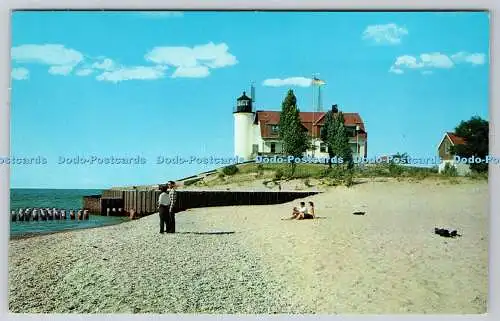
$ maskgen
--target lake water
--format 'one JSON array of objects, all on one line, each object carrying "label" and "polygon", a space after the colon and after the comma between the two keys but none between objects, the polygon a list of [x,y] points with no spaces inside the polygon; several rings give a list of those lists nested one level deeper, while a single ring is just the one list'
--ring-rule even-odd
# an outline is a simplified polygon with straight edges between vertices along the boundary
[{"label": "lake water", "polygon": [[[75,212],[83,207],[83,196],[96,195],[101,194],[102,190],[88,189],[11,189],[10,194],[10,209],[18,211],[21,208],[54,208],[65,209],[68,219],[64,220],[43,221],[15,222],[10,222],[10,232],[11,237],[18,237],[23,235],[51,233],[58,231],[96,227],[121,223],[129,219],[125,217],[111,217],[91,214],[88,220],[79,221],[69,219],[69,210],[74,210]],[[10,219],[10,211],[8,214]]]}]

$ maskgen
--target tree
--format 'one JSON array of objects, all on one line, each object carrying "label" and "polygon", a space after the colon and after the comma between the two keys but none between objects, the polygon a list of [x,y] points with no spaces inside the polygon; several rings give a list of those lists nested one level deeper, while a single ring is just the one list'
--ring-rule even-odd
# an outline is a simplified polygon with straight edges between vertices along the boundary
[{"label": "tree", "polygon": [[333,149],[333,154],[338,157],[342,158],[344,164],[347,164],[349,169],[353,167],[353,159],[352,152],[351,148],[349,144],[349,138],[348,138],[344,123],[344,118],[342,112],[339,112],[336,116],[336,123],[337,129],[334,134],[332,145]]},{"label": "tree", "polygon": [[[302,157],[309,144],[306,130],[302,125],[300,119],[300,111],[297,105],[296,98],[292,90],[289,90],[285,98],[282,103],[282,110],[280,115],[279,130],[279,135],[283,145],[283,151],[287,156]],[[294,174],[295,168],[295,163],[292,161],[292,175]]]},{"label": "tree", "polygon": [[[469,158],[470,157],[478,157],[484,160],[489,152],[489,122],[476,115],[467,121],[461,121],[459,125],[455,129],[455,135],[462,137],[466,143],[458,145],[452,146],[451,145],[450,152],[461,157]],[[472,170],[479,172],[484,172],[488,170],[488,164],[482,163],[473,163],[469,165]]]},{"label": "tree", "polygon": [[[405,152],[403,153],[397,152],[396,154],[392,155],[392,159],[390,163],[403,163],[408,160],[409,156],[409,154]],[[394,160],[397,159],[398,159],[398,161]]]},{"label": "tree", "polygon": [[331,167],[331,159],[337,155],[335,153],[334,142],[337,131],[339,127],[338,124],[338,117],[335,117],[335,115],[331,110],[326,113],[325,119],[325,123],[321,129],[320,136],[322,141],[326,144],[329,157],[329,161],[328,163],[330,169]]}]

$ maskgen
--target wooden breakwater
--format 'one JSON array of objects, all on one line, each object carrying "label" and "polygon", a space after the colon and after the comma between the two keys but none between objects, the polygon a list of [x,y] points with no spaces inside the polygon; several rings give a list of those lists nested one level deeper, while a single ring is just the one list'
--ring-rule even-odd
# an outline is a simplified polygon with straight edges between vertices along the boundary
[{"label": "wooden breakwater", "polygon": [[90,211],[88,212],[95,213],[101,213],[101,195],[92,195],[88,196],[84,196],[83,199],[84,209],[86,209]]},{"label": "wooden breakwater", "polygon": [[[280,204],[292,201],[296,199],[303,198],[317,194],[319,192],[305,191],[194,191],[178,190],[176,205],[180,211],[186,210],[190,208],[221,206],[254,205]],[[93,196],[84,197],[84,208],[92,212],[107,215],[107,208],[123,208],[123,215],[128,215],[132,210],[140,216],[151,214],[157,212],[157,201],[161,192],[157,190],[142,191],[138,190],[106,190],[98,200]]]}]

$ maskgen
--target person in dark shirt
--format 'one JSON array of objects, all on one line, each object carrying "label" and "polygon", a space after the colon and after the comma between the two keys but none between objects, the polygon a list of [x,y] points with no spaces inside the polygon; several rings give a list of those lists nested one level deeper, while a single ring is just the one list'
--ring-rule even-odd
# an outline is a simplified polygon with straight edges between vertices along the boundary
[{"label": "person in dark shirt", "polygon": [[167,228],[166,232],[169,233],[175,233],[175,216],[177,209],[177,203],[176,205],[177,197],[177,193],[176,189],[175,182],[171,181],[168,182],[169,192],[168,194],[169,198],[169,206],[167,224]]}]

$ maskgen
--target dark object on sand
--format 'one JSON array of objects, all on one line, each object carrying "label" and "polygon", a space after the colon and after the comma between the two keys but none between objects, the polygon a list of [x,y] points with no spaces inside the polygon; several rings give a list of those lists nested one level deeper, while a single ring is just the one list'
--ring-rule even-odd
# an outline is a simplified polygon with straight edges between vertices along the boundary
[{"label": "dark object on sand", "polygon": [[454,230],[450,232],[448,229],[436,228],[435,229],[435,234],[437,234],[443,237],[453,238],[461,235],[457,233],[457,230]]},{"label": "dark object on sand", "polygon": [[359,211],[355,211],[357,212],[353,212],[353,215],[365,215],[365,212]]}]

